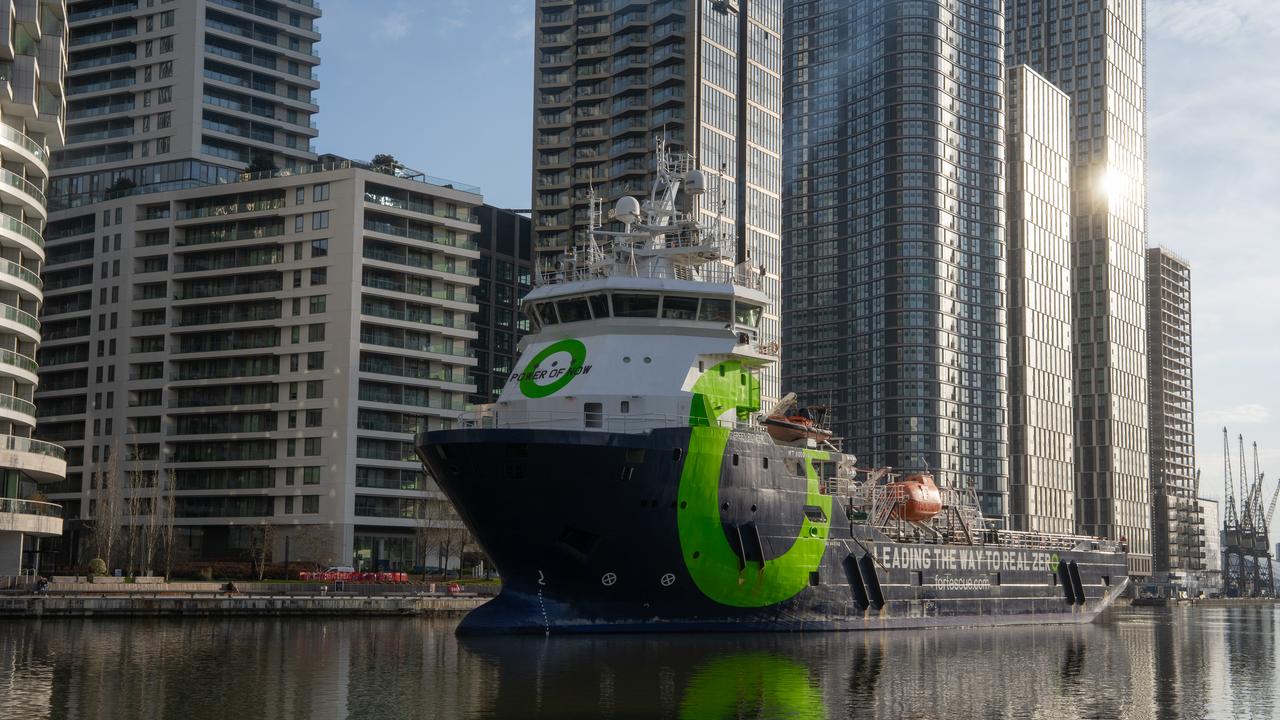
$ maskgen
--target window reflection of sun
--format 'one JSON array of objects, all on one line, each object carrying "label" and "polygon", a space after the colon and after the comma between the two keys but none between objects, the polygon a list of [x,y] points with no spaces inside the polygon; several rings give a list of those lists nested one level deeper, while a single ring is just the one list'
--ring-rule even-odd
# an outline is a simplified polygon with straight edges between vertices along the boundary
[{"label": "window reflection of sun", "polygon": [[1109,167],[1104,170],[1101,176],[1099,185],[1102,194],[1109,202],[1117,202],[1124,199],[1127,191],[1128,181],[1126,177],[1117,169],[1113,167]]}]

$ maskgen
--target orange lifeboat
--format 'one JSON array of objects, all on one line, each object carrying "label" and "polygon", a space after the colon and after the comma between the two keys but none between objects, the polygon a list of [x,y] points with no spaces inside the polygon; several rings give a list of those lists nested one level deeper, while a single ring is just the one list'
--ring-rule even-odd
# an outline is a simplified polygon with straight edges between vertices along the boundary
[{"label": "orange lifeboat", "polygon": [[912,522],[921,522],[929,520],[942,510],[940,491],[934,482],[932,474],[910,474],[901,479],[888,483],[889,495],[894,501],[894,507],[891,516],[896,519]]}]

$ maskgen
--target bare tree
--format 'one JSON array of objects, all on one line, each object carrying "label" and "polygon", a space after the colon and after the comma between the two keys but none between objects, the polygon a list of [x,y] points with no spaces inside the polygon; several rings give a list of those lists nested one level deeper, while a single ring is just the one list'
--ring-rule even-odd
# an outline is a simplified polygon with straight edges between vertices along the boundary
[{"label": "bare tree", "polygon": [[276,531],[276,525],[269,523],[261,523],[252,532],[250,552],[257,576],[260,581],[264,578],[266,565],[271,558]]},{"label": "bare tree", "polygon": [[300,563],[312,563],[313,569],[319,570],[333,565],[332,538],[323,525],[305,525],[299,527],[295,532],[292,546],[296,548],[297,558]]},{"label": "bare tree", "polygon": [[[170,575],[174,558],[176,530],[175,526],[176,510],[176,475],[171,467],[167,473],[165,486],[163,491],[164,505],[160,511],[163,543],[165,551],[165,564],[164,575],[167,581]],[[157,472],[157,482],[160,476]]]},{"label": "bare tree", "polygon": [[93,539],[95,556],[105,561],[109,572],[112,566],[121,527],[121,515],[124,510],[122,489],[123,481],[120,476],[117,455],[112,454],[98,464],[96,473],[98,478],[95,505],[93,512]]},{"label": "bare tree", "polygon": [[130,449],[130,459],[133,463],[134,469],[124,474],[127,480],[127,494],[124,499],[126,512],[124,531],[126,548],[125,565],[125,574],[130,577],[135,576],[135,562],[141,549],[142,539],[141,534],[142,528],[139,522],[143,508],[143,501],[141,473],[137,469],[138,450],[135,444]]},{"label": "bare tree", "polygon": [[147,518],[144,531],[142,560],[141,569],[149,576],[153,574],[154,563],[157,545],[160,540],[162,527],[161,520],[161,486],[158,469],[153,468],[146,473],[147,490],[146,495]]}]

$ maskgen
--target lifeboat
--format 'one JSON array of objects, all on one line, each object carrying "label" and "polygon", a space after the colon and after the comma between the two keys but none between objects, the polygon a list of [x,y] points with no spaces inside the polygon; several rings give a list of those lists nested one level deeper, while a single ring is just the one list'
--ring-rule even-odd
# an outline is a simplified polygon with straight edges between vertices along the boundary
[{"label": "lifeboat", "polygon": [[776,442],[789,443],[801,440],[810,440],[823,441],[832,437],[832,431],[821,426],[820,418],[825,412],[825,408],[798,408],[792,413],[791,409],[796,407],[796,393],[787,393],[766,416],[760,416],[759,420],[769,434]]},{"label": "lifeboat", "polygon": [[772,439],[778,442],[788,443],[804,439],[821,440],[829,439],[833,434],[830,430],[819,426],[810,418],[803,415],[770,415],[760,421]]},{"label": "lifeboat", "polygon": [[889,496],[894,502],[891,518],[913,522],[921,522],[930,520],[941,511],[942,507],[940,491],[930,473],[909,475],[887,484]]}]

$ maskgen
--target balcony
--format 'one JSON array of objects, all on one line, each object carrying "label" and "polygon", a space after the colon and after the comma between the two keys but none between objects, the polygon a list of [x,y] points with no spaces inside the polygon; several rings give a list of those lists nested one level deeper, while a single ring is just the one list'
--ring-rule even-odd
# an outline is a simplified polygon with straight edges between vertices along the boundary
[{"label": "balcony", "polygon": [[16,436],[6,435],[0,437],[0,467],[24,471],[38,481],[61,481],[66,475],[66,451],[59,445],[34,439]]},{"label": "balcony", "polygon": [[7,498],[0,498],[0,533],[12,532],[41,537],[50,537],[61,536],[63,523],[61,506],[45,502]]}]

